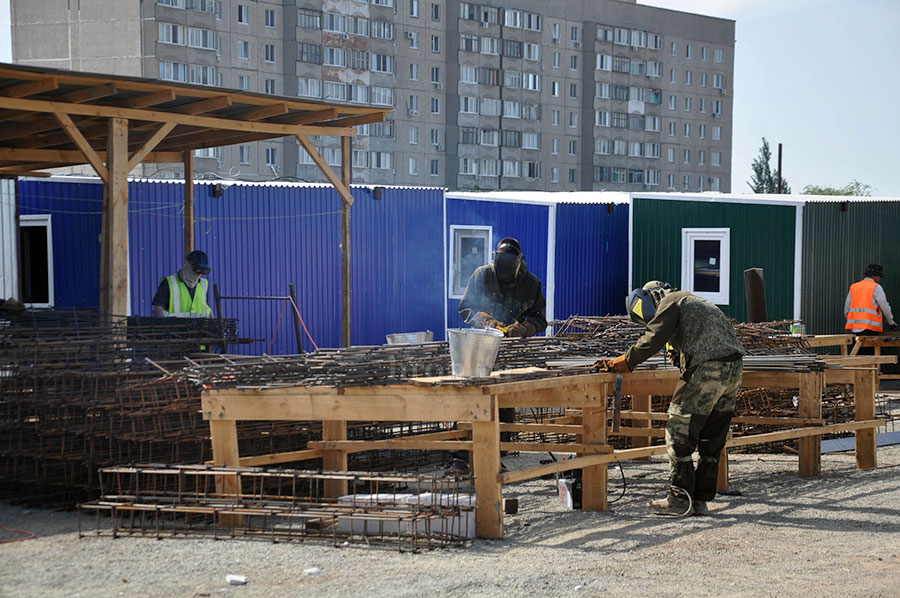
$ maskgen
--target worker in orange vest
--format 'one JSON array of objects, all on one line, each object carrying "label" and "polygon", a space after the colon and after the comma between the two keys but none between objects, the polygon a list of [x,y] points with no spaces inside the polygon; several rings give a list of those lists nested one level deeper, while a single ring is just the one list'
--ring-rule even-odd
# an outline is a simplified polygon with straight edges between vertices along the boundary
[{"label": "worker in orange vest", "polygon": [[883,275],[882,264],[869,264],[866,269],[862,280],[851,285],[845,301],[844,311],[846,318],[845,329],[860,335],[877,335],[883,331],[885,321],[889,329],[896,330],[897,326],[893,318],[892,312],[883,288],[880,284],[880,280]]}]

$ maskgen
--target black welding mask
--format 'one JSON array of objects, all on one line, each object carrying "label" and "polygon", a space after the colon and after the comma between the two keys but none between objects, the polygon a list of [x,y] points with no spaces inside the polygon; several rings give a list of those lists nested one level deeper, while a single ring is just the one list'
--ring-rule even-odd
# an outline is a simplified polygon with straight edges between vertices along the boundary
[{"label": "black welding mask", "polygon": [[632,290],[626,301],[626,308],[632,320],[641,324],[645,325],[655,317],[656,313],[657,307],[664,296],[673,290],[669,284],[661,281],[650,281],[641,288]]},{"label": "black welding mask", "polygon": [[524,260],[519,243],[514,239],[510,238],[506,238],[500,241],[493,257],[493,266],[495,274],[499,282],[507,285],[514,284],[521,280],[524,275],[527,271],[527,265]]}]

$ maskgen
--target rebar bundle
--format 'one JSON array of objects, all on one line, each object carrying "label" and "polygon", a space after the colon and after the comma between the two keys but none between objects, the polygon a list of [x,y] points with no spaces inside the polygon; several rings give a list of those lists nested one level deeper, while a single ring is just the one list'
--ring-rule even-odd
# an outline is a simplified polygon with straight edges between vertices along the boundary
[{"label": "rebar bundle", "polygon": [[[96,513],[95,534],[114,536],[141,535],[159,538],[193,535],[251,538],[279,541],[318,538],[337,544],[347,542],[384,543],[405,552],[462,545],[475,535],[474,497],[463,490],[471,481],[468,477],[385,474],[361,472],[329,473],[286,469],[274,470],[204,466],[149,465],[100,469],[101,494],[100,499],[79,505],[79,513]],[[335,499],[325,498],[323,491],[326,481],[342,480],[348,484],[348,494]],[[216,490],[226,479],[236,480],[242,490],[238,496],[224,497]]]}]

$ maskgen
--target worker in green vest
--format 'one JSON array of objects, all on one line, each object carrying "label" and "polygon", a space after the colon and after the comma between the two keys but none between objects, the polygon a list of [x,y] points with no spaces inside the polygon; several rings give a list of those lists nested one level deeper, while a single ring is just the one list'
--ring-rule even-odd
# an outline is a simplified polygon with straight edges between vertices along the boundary
[{"label": "worker in green vest", "polygon": [[212,317],[212,311],[207,303],[208,280],[202,277],[210,272],[209,260],[207,254],[202,251],[194,250],[187,255],[182,269],[172,275],[162,278],[152,302],[154,317]]}]

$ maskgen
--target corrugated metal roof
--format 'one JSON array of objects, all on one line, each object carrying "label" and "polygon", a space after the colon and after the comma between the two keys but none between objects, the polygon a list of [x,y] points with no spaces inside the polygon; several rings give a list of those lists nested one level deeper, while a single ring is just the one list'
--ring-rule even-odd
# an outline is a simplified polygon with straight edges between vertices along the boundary
[{"label": "corrugated metal roof", "polygon": [[870,201],[879,202],[887,202],[900,201],[900,198],[892,197],[831,196],[827,195],[746,194],[706,192],[698,193],[681,193],[677,192],[665,193],[653,193],[635,192],[630,195],[635,198],[691,201],[707,201],[737,203],[748,203],[786,205],[802,205],[813,202],[866,202]]},{"label": "corrugated metal roof", "polygon": [[480,201],[528,203],[547,205],[570,204],[627,204],[630,200],[630,194],[626,192],[612,192],[608,191],[600,192],[557,192],[535,191],[499,191],[477,192],[459,192],[455,191],[446,193],[447,198]]}]

